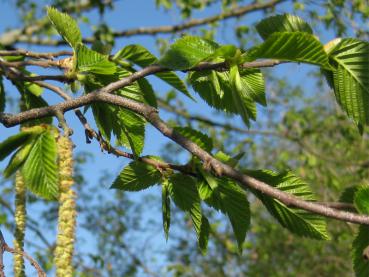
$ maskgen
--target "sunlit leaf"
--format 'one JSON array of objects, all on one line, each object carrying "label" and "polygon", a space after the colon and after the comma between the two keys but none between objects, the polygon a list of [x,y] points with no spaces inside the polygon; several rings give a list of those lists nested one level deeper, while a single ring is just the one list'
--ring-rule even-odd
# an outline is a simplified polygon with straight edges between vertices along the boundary
[{"label": "sunlit leaf", "polygon": [[172,44],[167,52],[162,57],[159,62],[163,66],[175,70],[179,70],[188,69],[193,67],[213,54],[219,45],[212,41],[207,40],[199,37],[191,36],[185,36],[175,41],[176,42]]},{"label": "sunlit leaf", "polygon": [[[144,68],[152,64],[157,64],[159,61],[152,53],[142,46],[138,45],[129,45],[117,52],[117,53],[113,58],[113,60],[120,59],[125,59]],[[166,72],[161,72],[154,75],[159,78],[174,88],[180,91],[189,97],[192,98],[188,91],[186,86],[184,82],[172,71]]]},{"label": "sunlit leaf", "polygon": [[329,62],[328,56],[324,49],[324,48],[320,41],[313,35],[303,32],[277,32],[270,35],[265,42],[260,45],[255,47],[248,52],[248,56],[254,59],[266,58],[269,59],[275,59],[285,61],[299,62],[317,65],[330,71],[332,68]]},{"label": "sunlit leaf", "polygon": [[35,194],[47,199],[53,199],[57,198],[59,192],[58,177],[57,154],[57,146],[54,132],[50,130],[41,134],[34,143],[34,144],[22,168],[22,173],[27,187]]},{"label": "sunlit leaf", "polygon": [[79,44],[76,51],[77,57],[77,67],[78,71],[83,72],[90,72],[98,74],[105,74],[109,75],[114,73],[118,70],[115,64],[109,60],[107,55],[104,55],[90,49],[83,44]]},{"label": "sunlit leaf", "polygon": [[[273,217],[277,219],[279,223],[290,231],[300,236],[318,239],[328,239],[327,227],[324,218],[319,215],[296,208],[287,206],[278,200],[257,191],[253,191],[256,196],[261,200]],[[283,173],[278,173],[267,170],[262,170],[258,171],[247,171],[247,173],[255,178],[272,186],[286,193],[288,193],[305,201],[315,201],[315,198],[312,192],[306,183],[305,183],[299,178],[289,172]]]},{"label": "sunlit leaf", "polygon": [[361,41],[357,39],[341,39],[333,46],[329,50],[329,56],[336,68],[333,72],[327,71],[325,73],[331,85],[333,86],[337,102],[344,109],[348,116],[354,120],[358,124],[364,125],[369,123],[369,79],[368,75],[369,69],[369,43],[365,41]]},{"label": "sunlit leaf", "polygon": [[242,189],[235,183],[232,181],[224,179],[218,179],[218,184],[211,195],[212,196],[205,199],[206,203],[225,214],[229,217],[238,245],[239,252],[242,252],[242,245],[245,240],[247,231],[250,225],[250,210],[249,203],[247,199],[246,192]]},{"label": "sunlit leaf", "polygon": [[268,17],[260,21],[256,26],[257,31],[263,39],[267,39],[270,35],[276,32],[305,32],[313,35],[313,31],[308,23],[301,18],[297,16],[289,14],[283,14],[281,15],[277,15]]},{"label": "sunlit leaf", "polygon": [[56,29],[58,33],[62,36],[65,41],[69,43],[72,48],[76,48],[78,44],[82,42],[82,36],[77,23],[72,17],[67,14],[59,12],[58,10],[52,7],[48,7],[47,12],[49,19],[53,25]]},{"label": "sunlit leaf", "polygon": [[179,174],[175,174],[170,177],[168,184],[168,188],[171,196],[176,206],[189,214],[192,220],[193,225],[197,235],[199,247],[202,253],[206,253],[210,228],[209,223],[206,217],[202,214],[201,210],[200,199],[197,190],[195,181],[193,178],[186,175]]},{"label": "sunlit leaf", "polygon": [[139,161],[133,161],[121,171],[119,175],[112,184],[111,188],[119,189],[127,191],[137,191],[145,189],[156,184],[160,182],[161,176],[160,172],[153,166]]},{"label": "sunlit leaf", "polygon": [[210,153],[213,148],[213,143],[211,139],[206,135],[200,132],[189,127],[175,127],[174,130],[186,138],[197,144],[200,147],[206,151]]}]

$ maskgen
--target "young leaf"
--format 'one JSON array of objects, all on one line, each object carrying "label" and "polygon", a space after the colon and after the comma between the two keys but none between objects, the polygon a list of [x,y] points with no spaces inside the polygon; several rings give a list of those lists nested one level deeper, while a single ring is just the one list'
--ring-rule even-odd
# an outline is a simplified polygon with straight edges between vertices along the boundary
[{"label": "young leaf", "polygon": [[294,15],[288,14],[283,14],[281,15],[277,15],[266,18],[260,21],[256,26],[256,28],[259,34],[265,41],[268,37],[272,34],[276,32],[305,32],[313,35],[313,31],[309,24],[299,17]]},{"label": "young leaf", "polygon": [[54,132],[51,130],[43,133],[37,138],[22,168],[22,173],[27,187],[35,194],[47,199],[55,199],[58,195],[59,190],[58,183],[57,151],[57,146]]},{"label": "young leaf", "polygon": [[191,218],[197,235],[199,247],[203,254],[206,253],[210,228],[208,221],[201,211],[200,199],[196,188],[196,184],[193,178],[186,175],[179,174],[175,174],[170,177],[168,184],[169,191],[172,198],[175,204],[182,210],[189,213]]},{"label": "young leaf", "polygon": [[[328,235],[324,218],[318,215],[297,208],[289,207],[277,200],[257,191],[252,191],[262,202],[268,210],[278,221],[281,225],[290,231],[300,236],[318,239],[328,239]],[[258,171],[248,171],[247,174],[276,188],[284,192],[289,193],[305,201],[315,201],[313,194],[307,184],[290,172],[282,173],[277,173],[267,170],[262,170]]]},{"label": "young leaf", "polygon": [[357,124],[362,125],[369,123],[369,79],[368,75],[369,65],[369,43],[367,42],[356,39],[342,39],[329,48],[329,57],[336,66],[336,69],[332,72],[324,71],[334,89],[336,99],[340,106],[344,109],[348,116],[354,120]]},{"label": "young leaf", "polygon": [[[130,111],[110,104],[102,103],[95,103],[91,105],[96,124],[104,137],[110,142],[112,131],[117,139],[117,143],[128,148],[132,149],[133,153],[137,156],[142,152],[144,144],[145,132],[145,126],[146,122],[143,117]],[[104,86],[115,80],[118,80],[122,75],[131,74],[125,70],[118,70],[120,71],[113,75],[97,75],[89,74],[84,83],[87,93]],[[137,83],[131,85],[121,89],[116,93],[122,96],[127,97],[139,102],[144,102],[144,97],[141,92]]]},{"label": "young leaf", "polygon": [[265,104],[265,88],[263,76],[259,70],[240,70],[239,73],[241,80],[241,87],[239,92],[234,92],[234,87],[230,85],[230,73],[228,72],[205,71],[199,72],[193,72],[189,74],[189,79],[195,91],[211,106],[229,113],[237,114],[241,111],[246,110],[246,114],[253,120],[256,116],[256,107],[254,102]]},{"label": "young leaf", "polygon": [[169,49],[160,60],[159,63],[163,66],[175,70],[181,70],[188,69],[193,67],[213,54],[219,45],[212,41],[193,36],[184,36],[171,45]]},{"label": "young leaf", "polygon": [[365,259],[363,253],[365,248],[366,249],[369,245],[369,227],[364,225],[363,225],[359,227],[359,231],[355,239],[352,244],[352,248],[351,253],[353,263],[355,274],[358,277],[365,277],[369,276],[369,263],[367,259]]},{"label": "young leaf", "polygon": [[153,107],[158,108],[156,96],[152,86],[148,81],[147,79],[143,78],[137,80],[137,83],[139,87],[139,89],[143,94],[144,99],[146,103]]},{"label": "young leaf", "polygon": [[250,210],[249,203],[247,199],[246,192],[242,189],[235,183],[229,180],[223,179],[218,179],[218,186],[213,191],[212,196],[206,199],[206,203],[211,206],[225,214],[227,214],[230,220],[232,227],[234,233],[238,244],[238,248],[240,253],[242,252],[242,246],[246,236],[247,231],[250,225]]},{"label": "young leaf", "polygon": [[200,249],[203,255],[205,255],[207,251],[208,241],[209,240],[210,226],[209,222],[206,216],[202,214],[200,203],[197,203],[199,204],[194,205],[190,212],[189,212],[197,235],[198,243]]},{"label": "young leaf", "polygon": [[226,164],[227,164],[232,167],[236,167],[239,162],[239,160],[243,157],[245,153],[243,152],[242,152],[237,155],[233,157],[231,157],[223,152],[221,151],[219,151],[213,156],[217,159]]},{"label": "young leaf", "polygon": [[34,127],[24,128],[23,127],[22,131],[15,135],[8,137],[7,139],[0,143],[0,161],[1,161],[15,150],[22,145],[26,144],[29,139],[31,139],[31,136],[36,136],[40,134],[46,130],[43,126],[32,126]]},{"label": "young leaf", "polygon": [[346,188],[342,193],[339,199],[339,202],[350,203],[354,203],[354,200],[355,194],[358,190],[361,187],[357,186],[353,186]]},{"label": "young leaf", "polygon": [[112,188],[128,191],[139,191],[147,188],[156,184],[160,182],[161,178],[161,173],[154,167],[145,163],[138,161],[133,161],[121,171],[118,177],[116,178],[111,187]]},{"label": "young leaf", "polygon": [[5,108],[6,99],[4,87],[2,78],[0,75],[0,113],[3,112],[4,112]]},{"label": "young leaf", "polygon": [[3,173],[5,178],[8,178],[14,174],[23,164],[27,158],[35,142],[35,138],[33,139],[30,137],[27,142],[25,142],[21,148],[12,156],[8,164]]},{"label": "young leaf", "polygon": [[369,186],[367,185],[363,185],[358,188],[359,189],[355,192],[355,196],[354,201],[355,206],[360,213],[369,215]]},{"label": "young leaf", "polygon": [[168,240],[168,236],[169,232],[171,217],[170,200],[170,196],[168,188],[168,181],[165,179],[162,184],[162,213],[163,227],[166,240]]},{"label": "young leaf", "polygon": [[30,137],[32,133],[21,132],[13,136],[8,137],[7,139],[0,143],[0,162],[4,159],[19,147],[25,143]]},{"label": "young leaf", "polygon": [[300,62],[314,64],[328,70],[333,70],[329,63],[328,56],[319,40],[313,35],[303,32],[277,32],[270,35],[265,42],[249,51],[248,56],[254,59],[264,58],[271,59],[276,59],[286,61]]},{"label": "young leaf", "polygon": [[205,200],[211,197],[213,192],[212,188],[210,186],[206,180],[204,179],[200,179],[200,177],[197,181],[197,187],[200,199],[203,200]]},{"label": "young leaf", "polygon": [[200,132],[189,127],[177,127],[173,128],[175,132],[177,132],[186,138],[194,142],[200,147],[206,151],[210,153],[213,148],[213,144],[212,139],[211,139],[206,135]]},{"label": "young leaf", "polygon": [[77,69],[81,72],[89,72],[99,74],[108,75],[113,74],[117,71],[117,67],[114,62],[109,61],[108,56],[99,53],[90,49],[82,44],[78,44],[76,52],[77,58]]},{"label": "young leaf", "polygon": [[[14,82],[17,88],[21,95],[21,110],[24,111],[36,108],[45,107],[49,105],[41,96],[42,92],[42,88],[35,84],[28,83]],[[33,126],[43,124],[51,124],[53,119],[51,116],[43,118],[32,120],[22,124],[22,127]]]},{"label": "young leaf", "polygon": [[[113,60],[124,59],[129,61],[142,67],[146,67],[152,64],[158,63],[159,61],[154,55],[145,48],[139,45],[128,45],[119,51],[114,55]],[[161,72],[154,75],[159,78],[174,88],[185,94],[188,97],[192,98],[185,85],[183,81],[173,72],[169,71],[170,72]]]},{"label": "young leaf", "polygon": [[[254,104],[252,100],[246,95],[244,95],[244,92],[240,76],[237,65],[232,65],[230,68],[230,82],[232,89],[232,94],[233,102],[237,111],[237,112],[242,118],[245,123],[245,124],[249,126],[249,120],[250,118],[255,119],[256,117],[256,109]],[[246,101],[242,101],[246,99],[249,100],[247,105],[245,105]]]},{"label": "young leaf", "polygon": [[126,147],[131,149],[136,157],[137,157],[142,153],[144,145],[145,135],[145,126],[146,122],[143,117],[129,110],[121,108],[117,110],[117,116],[119,120],[118,122],[114,122],[112,126],[113,127],[113,131],[117,136],[117,140],[118,144]]},{"label": "young leaf", "polygon": [[202,165],[198,165],[197,167],[197,171],[201,174],[200,175],[209,186],[212,189],[210,190],[214,190],[216,189],[218,185],[218,181],[217,178],[210,173],[204,170]]},{"label": "young leaf", "polygon": [[76,48],[78,44],[82,42],[82,38],[80,30],[77,23],[73,18],[68,15],[64,13],[59,12],[58,10],[52,7],[48,7],[47,12],[49,19],[56,29],[58,33],[62,36],[65,41],[69,43],[71,47],[75,49]]}]

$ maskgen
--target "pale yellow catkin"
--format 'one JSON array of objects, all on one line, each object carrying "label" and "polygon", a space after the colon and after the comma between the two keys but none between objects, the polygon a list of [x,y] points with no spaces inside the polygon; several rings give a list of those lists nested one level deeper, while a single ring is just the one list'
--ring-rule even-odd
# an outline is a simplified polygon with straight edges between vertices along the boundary
[{"label": "pale yellow catkin", "polygon": [[17,253],[13,256],[14,258],[14,277],[25,277],[25,273],[24,260],[23,256],[19,253],[24,251],[24,239],[25,235],[26,215],[26,190],[24,180],[20,172],[18,171],[15,178],[15,220],[14,247]]},{"label": "pale yellow catkin", "polygon": [[73,156],[72,152],[73,146],[71,140],[65,136],[61,136],[58,140],[59,170],[60,186],[59,203],[58,226],[58,232],[55,253],[56,277],[69,277],[73,276],[73,258],[75,235],[76,217],[77,215],[76,210],[75,193],[72,189],[73,181]]}]

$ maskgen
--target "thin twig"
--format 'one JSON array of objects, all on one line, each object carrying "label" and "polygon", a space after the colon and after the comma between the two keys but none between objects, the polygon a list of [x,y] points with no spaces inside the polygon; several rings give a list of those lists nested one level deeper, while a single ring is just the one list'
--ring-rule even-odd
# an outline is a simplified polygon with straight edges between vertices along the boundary
[{"label": "thin twig", "polygon": [[[31,41],[37,42],[37,40],[33,39],[32,35],[38,32],[50,24],[50,21],[45,17],[38,20],[29,26],[25,26],[21,28],[12,29],[3,33],[0,37],[0,44],[5,46],[9,45],[13,45],[14,43],[21,42],[26,42],[31,43]],[[77,1],[71,1],[73,4],[68,7],[65,7],[62,11],[70,14],[76,12],[87,11],[92,8],[96,7],[93,0],[83,1],[83,3],[74,3]],[[100,2],[100,4],[107,5],[112,4],[113,0],[105,0]],[[63,43],[59,43],[59,45],[66,44],[63,40]],[[50,43],[45,43],[47,45],[55,45]],[[34,43],[37,44],[44,44],[44,43]],[[45,41],[50,41],[49,39]]]},{"label": "thin twig", "polygon": [[0,50],[0,56],[20,56],[29,57],[37,59],[53,59],[57,57],[64,56],[69,56],[73,55],[73,52],[69,51],[64,51],[66,50],[55,52],[44,52],[46,53],[29,51],[24,49],[17,49],[13,50]]},{"label": "thin twig", "polygon": [[28,66],[37,66],[41,67],[46,68],[54,67],[62,69],[65,68],[69,68],[61,61],[63,60],[25,60],[23,61],[17,61],[11,62],[5,61],[1,61],[2,64],[8,67],[16,67],[18,68]]},{"label": "thin twig", "polygon": [[12,254],[17,254],[21,255],[29,261],[31,265],[35,268],[38,274],[38,277],[46,277],[46,274],[37,262],[29,255],[26,252],[22,251],[17,251],[14,249],[8,246],[8,244],[6,243],[1,230],[0,231],[0,277],[5,277],[3,260],[3,256],[4,252],[8,252]]},{"label": "thin twig", "polygon": [[[254,3],[239,7],[208,17],[200,19],[192,19],[184,23],[175,25],[169,25],[154,27],[143,27],[111,32],[115,38],[121,37],[126,37],[140,35],[152,35],[174,33],[205,25],[211,24],[215,22],[226,20],[231,18],[235,18],[243,16],[249,13],[269,9],[287,0],[273,0],[265,3]],[[13,31],[13,33],[9,32],[0,37],[0,43],[4,45],[10,45],[18,42],[41,45],[50,45],[57,46],[66,44],[66,42],[62,40],[56,40],[48,38],[41,38],[24,34],[19,31]],[[94,37],[89,37],[82,40],[86,43],[91,43],[97,39]],[[38,29],[39,29],[45,25],[39,24]],[[34,32],[26,32],[31,34]]]}]

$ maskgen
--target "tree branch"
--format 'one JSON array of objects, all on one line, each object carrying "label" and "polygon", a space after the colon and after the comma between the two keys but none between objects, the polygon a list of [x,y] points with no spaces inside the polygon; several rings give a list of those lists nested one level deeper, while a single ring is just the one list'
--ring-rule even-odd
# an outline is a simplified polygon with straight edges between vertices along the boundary
[{"label": "tree branch", "polygon": [[176,132],[171,128],[160,118],[156,109],[152,107],[121,96],[113,95],[111,93],[121,88],[131,84],[135,81],[146,76],[163,71],[161,67],[157,65],[152,65],[134,73],[127,77],[81,97],[63,102],[57,105],[29,110],[15,115],[0,113],[0,121],[7,127],[13,126],[32,119],[40,118],[50,116],[55,116],[58,111],[64,112],[96,102],[104,102],[120,106],[142,115],[149,122],[165,136],[177,143],[187,150],[206,164],[209,164],[216,174],[228,177],[237,181],[246,189],[250,188],[256,190],[280,201],[286,205],[303,209],[314,213],[344,221],[369,225],[369,217],[348,212],[337,210],[317,203],[304,201],[294,196],[281,191],[252,177],[245,175],[241,172],[217,160],[193,142]]},{"label": "tree branch", "polygon": [[[256,11],[263,10],[273,7],[278,4],[286,0],[274,0],[264,3],[255,3],[235,8],[231,10],[216,15],[201,19],[193,19],[189,21],[182,24],[165,26],[153,27],[145,27],[134,29],[113,32],[113,37],[127,37],[137,35],[152,35],[168,33],[179,32],[188,29],[196,27],[213,23],[218,21],[236,17],[240,17],[248,13]],[[96,38],[92,37],[90,38],[86,38],[84,42],[93,42]]]},{"label": "tree branch", "polygon": [[[50,24],[50,21],[45,17],[38,20],[29,26],[25,26],[21,28],[12,29],[3,33],[0,37],[0,44],[4,46],[8,46],[18,42],[23,42],[32,43],[42,45],[55,45],[55,40],[53,44],[50,40],[40,40],[41,44],[36,42],[39,40],[32,37],[29,37],[38,32],[43,28]],[[95,1],[91,0],[83,3],[74,3],[61,11],[68,13],[72,13],[76,11],[87,11],[97,6],[94,5]],[[114,0],[105,0],[100,2],[101,4],[106,5],[111,5]],[[59,45],[62,44],[67,44],[63,41],[60,41]],[[48,41],[48,43],[43,43],[41,42]]]},{"label": "tree branch", "polygon": [[1,230],[0,231],[0,277],[5,277],[3,260],[3,256],[4,252],[8,252],[12,254],[19,254],[21,255],[29,261],[31,265],[35,268],[38,274],[38,277],[46,277],[46,273],[45,273],[37,262],[29,255],[25,252],[21,251],[17,251],[14,249],[8,246],[8,244],[6,243]]},{"label": "tree branch", "polygon": [[43,53],[39,52],[34,52],[23,49],[16,49],[14,50],[0,50],[0,56],[20,56],[29,57],[37,59],[53,59],[57,57],[64,56],[70,56],[74,54],[70,51],[47,52]]},{"label": "tree branch", "polygon": [[[111,34],[115,37],[126,37],[138,35],[151,35],[172,33],[182,31],[193,28],[232,18],[240,17],[252,12],[264,10],[274,7],[278,4],[287,0],[273,0],[265,3],[254,3],[232,9],[216,15],[200,19],[192,19],[184,23],[175,25],[169,25],[154,27],[145,27],[130,29],[128,30],[116,31]],[[0,44],[7,45],[11,45],[18,42],[20,43],[24,43],[40,45],[48,45],[55,46],[64,45],[67,43],[62,40],[57,40],[46,38],[41,38],[30,35],[46,25],[46,23],[40,20],[37,24],[27,27],[22,30],[18,29],[13,30],[6,33],[0,37]],[[94,37],[90,37],[83,39],[83,42],[90,43],[97,39]]]}]

